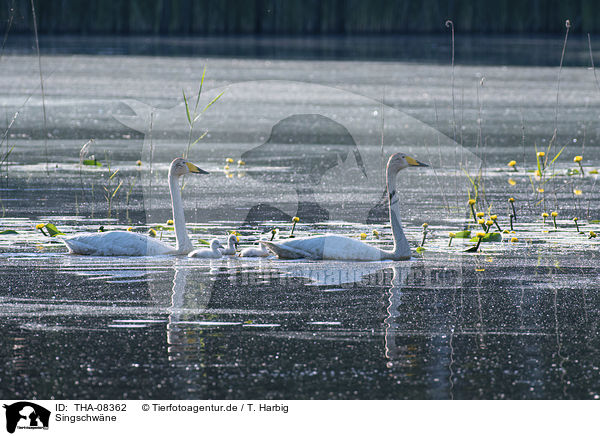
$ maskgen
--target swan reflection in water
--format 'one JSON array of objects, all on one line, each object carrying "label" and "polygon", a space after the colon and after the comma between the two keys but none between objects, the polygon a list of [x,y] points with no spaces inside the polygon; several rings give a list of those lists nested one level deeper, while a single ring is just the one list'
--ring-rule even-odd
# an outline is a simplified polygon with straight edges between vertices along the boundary
[{"label": "swan reflection in water", "polygon": [[397,336],[400,331],[398,320],[400,316],[400,308],[402,304],[402,298],[403,296],[402,289],[406,286],[411,269],[411,265],[394,266],[392,269],[393,275],[391,281],[391,286],[387,293],[387,309],[386,307],[387,316],[384,321],[385,337],[385,357],[389,360],[388,367],[397,364],[401,357],[405,357],[405,354],[401,353],[399,344],[396,343]]},{"label": "swan reflection in water", "polygon": [[[211,325],[211,315],[206,313],[211,298],[213,287],[218,275],[222,270],[227,269],[227,262],[219,260],[211,260],[208,267],[203,266],[200,270],[207,270],[202,274],[197,274],[198,270],[192,263],[183,259],[176,259],[173,264],[174,274],[170,305],[168,309],[167,330],[167,338],[169,361],[182,359],[186,360],[197,359],[205,346],[202,325]],[[188,277],[194,272],[194,280],[190,281],[190,286],[188,286]],[[196,348],[196,353],[190,353],[190,347]]]}]

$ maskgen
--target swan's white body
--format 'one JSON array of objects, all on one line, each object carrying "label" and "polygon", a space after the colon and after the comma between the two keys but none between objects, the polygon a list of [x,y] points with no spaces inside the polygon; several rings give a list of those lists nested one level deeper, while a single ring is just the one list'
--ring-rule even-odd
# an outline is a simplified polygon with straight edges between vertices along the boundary
[{"label": "swan's white body", "polygon": [[78,235],[68,239],[63,239],[70,253],[77,254],[101,256],[146,256],[176,254],[176,249],[160,241],[146,235],[131,232],[121,231],[111,231],[102,233]]},{"label": "swan's white body", "polygon": [[210,244],[210,248],[199,249],[192,252],[188,254],[188,257],[198,258],[202,258],[217,259],[223,257],[222,252],[224,248],[217,239],[213,239]]},{"label": "swan's white body", "polygon": [[243,249],[240,254],[240,257],[268,257],[271,253],[267,250],[261,245],[262,246],[255,247],[251,247]]},{"label": "swan's white body", "polygon": [[224,255],[235,255],[238,242],[237,236],[235,234],[231,234],[228,238],[228,245],[227,247],[220,250],[221,254]]},{"label": "swan's white body", "polygon": [[193,251],[193,246],[187,234],[184,212],[178,180],[180,176],[189,173],[204,174],[208,173],[181,158],[177,158],[171,164],[168,177],[171,196],[174,224],[176,236],[176,247],[171,246],[146,235],[123,231],[114,231],[92,234],[83,234],[63,239],[70,253],[75,254],[102,256],[142,256],[165,255],[182,255]]},{"label": "swan's white body", "polygon": [[399,171],[410,166],[428,166],[402,153],[396,153],[389,158],[386,171],[388,192],[390,201],[389,208],[390,219],[394,241],[394,248],[390,251],[371,246],[356,239],[334,235],[329,235],[292,239],[278,243],[266,241],[259,241],[262,245],[282,259],[293,259],[304,258],[316,260],[372,261],[387,260],[409,260],[411,256],[410,247],[401,227],[398,195],[395,188],[396,184],[396,176]]}]

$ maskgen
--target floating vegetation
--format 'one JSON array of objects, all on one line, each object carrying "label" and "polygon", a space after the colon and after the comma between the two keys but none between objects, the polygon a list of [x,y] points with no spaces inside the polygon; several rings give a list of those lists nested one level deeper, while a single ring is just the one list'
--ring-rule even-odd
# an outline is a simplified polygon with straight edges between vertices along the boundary
[{"label": "floating vegetation", "polygon": [[423,223],[422,226],[423,230],[422,239],[420,246],[423,247],[425,242],[428,231],[428,223]]},{"label": "floating vegetation", "polygon": [[583,157],[579,155],[574,157],[573,161],[578,164],[579,168],[580,168],[581,176],[584,177],[584,170],[582,164]]},{"label": "floating vegetation", "polygon": [[102,166],[101,162],[99,162],[95,159],[86,159],[84,160],[83,160],[82,164],[88,166],[100,167]]},{"label": "floating vegetation", "polygon": [[[64,235],[66,234],[60,231],[59,231],[57,227],[52,223],[40,223],[35,226],[36,230],[38,230],[45,236],[54,237],[60,235]],[[16,231],[13,232],[17,233]],[[48,233],[45,232],[47,231]]]},{"label": "floating vegetation", "polygon": [[295,215],[292,219],[292,228],[289,237],[292,238],[294,237],[294,233],[296,226],[296,225],[300,220],[300,218],[296,216]]},{"label": "floating vegetation", "polygon": [[557,229],[556,216],[557,218],[558,214],[556,211],[553,211],[551,214],[552,217],[555,230]]}]

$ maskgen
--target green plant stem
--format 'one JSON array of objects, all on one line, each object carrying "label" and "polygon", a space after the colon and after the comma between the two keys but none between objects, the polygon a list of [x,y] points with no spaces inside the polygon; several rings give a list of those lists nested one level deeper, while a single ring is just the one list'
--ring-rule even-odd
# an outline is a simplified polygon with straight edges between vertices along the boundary
[{"label": "green plant stem", "polygon": [[477,223],[477,219],[475,209],[473,204],[470,205],[474,221],[476,222],[474,223]]}]

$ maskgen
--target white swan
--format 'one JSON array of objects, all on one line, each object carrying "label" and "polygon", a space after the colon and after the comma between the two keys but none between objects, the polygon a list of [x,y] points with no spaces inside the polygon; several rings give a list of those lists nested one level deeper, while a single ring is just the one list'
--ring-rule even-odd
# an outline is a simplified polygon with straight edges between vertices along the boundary
[{"label": "white swan", "polygon": [[243,249],[240,253],[240,257],[268,257],[271,253],[263,247],[265,246],[260,245],[257,247],[250,247]]},{"label": "white swan", "polygon": [[209,174],[183,158],[175,158],[170,166],[168,176],[172,205],[174,225],[176,236],[176,248],[149,236],[125,231],[114,231],[92,234],[83,234],[63,239],[70,253],[77,254],[103,256],[141,256],[174,254],[179,255],[187,254],[194,249],[187,233],[184,212],[178,178],[188,173],[197,174]]},{"label": "white swan", "polygon": [[238,239],[236,235],[235,234],[231,234],[228,238],[228,246],[225,248],[221,249],[221,254],[224,255],[235,255],[237,246],[238,244]]},{"label": "white swan", "polygon": [[210,244],[210,248],[206,248],[195,250],[188,254],[188,257],[199,258],[209,258],[214,259],[222,257],[222,250],[225,249],[217,239],[213,239]]},{"label": "white swan", "polygon": [[277,243],[266,241],[259,242],[281,259],[290,259],[305,258],[317,260],[375,261],[382,260],[407,260],[411,258],[411,252],[400,222],[399,197],[396,191],[396,176],[399,171],[410,166],[429,166],[401,153],[396,153],[388,160],[386,172],[390,219],[394,241],[394,248],[390,251],[379,249],[355,239],[334,235],[327,235],[293,239]]}]

